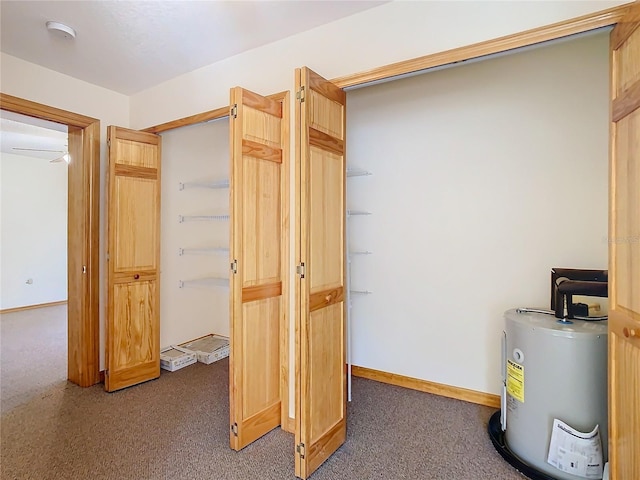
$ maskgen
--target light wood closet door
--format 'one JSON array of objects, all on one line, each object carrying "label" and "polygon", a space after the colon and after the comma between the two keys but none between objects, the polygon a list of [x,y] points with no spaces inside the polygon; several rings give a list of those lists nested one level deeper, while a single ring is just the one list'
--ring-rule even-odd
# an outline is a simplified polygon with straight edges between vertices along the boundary
[{"label": "light wood closet door", "polygon": [[231,179],[230,183],[232,276],[231,283],[230,386],[230,444],[232,449],[239,450],[281,424],[280,369],[280,327],[285,305],[283,301],[282,243],[289,240],[282,238],[282,218],[283,112],[281,103],[237,87],[231,90],[230,138],[231,150]]},{"label": "light wood closet door", "polygon": [[609,346],[609,407],[610,443],[609,448],[610,476],[612,480],[640,479],[640,3],[632,6],[624,19],[613,30],[611,36],[612,60],[612,106],[610,192],[610,237]]},{"label": "light wood closet door", "polygon": [[161,140],[157,135],[110,126],[108,130],[109,154],[107,201],[108,219],[108,270],[106,334],[107,334],[105,385],[106,391],[113,391],[156,378],[160,376],[159,313],[160,165]]},{"label": "light wood closet door", "polygon": [[336,450],[344,443],[346,436],[346,407],[345,286],[346,282],[345,253],[345,186],[346,168],[345,145],[346,97],[345,92],[305,67],[296,71],[298,97],[296,122],[299,148],[297,194],[299,199],[298,226],[298,258],[300,263],[297,296],[298,314],[296,324],[297,377],[296,382],[296,439],[295,472],[298,477],[307,478]]}]

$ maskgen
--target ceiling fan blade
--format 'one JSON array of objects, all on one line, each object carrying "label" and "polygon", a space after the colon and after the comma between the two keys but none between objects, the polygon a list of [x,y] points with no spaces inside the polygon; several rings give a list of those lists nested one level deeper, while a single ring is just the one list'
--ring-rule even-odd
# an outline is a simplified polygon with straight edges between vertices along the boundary
[{"label": "ceiling fan blade", "polygon": [[64,154],[50,161],[49,163],[57,163],[64,162],[69,163],[69,157],[68,152],[64,152]]},{"label": "ceiling fan blade", "polygon": [[46,152],[57,153],[65,153],[66,151],[61,150],[41,149],[30,148],[12,147],[13,150],[28,151]]}]

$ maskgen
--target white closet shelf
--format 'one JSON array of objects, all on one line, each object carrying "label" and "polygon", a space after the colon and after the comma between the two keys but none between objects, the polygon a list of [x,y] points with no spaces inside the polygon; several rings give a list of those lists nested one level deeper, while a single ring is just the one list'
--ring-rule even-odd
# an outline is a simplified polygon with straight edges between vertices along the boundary
[{"label": "white closet shelf", "polygon": [[361,215],[371,215],[372,213],[367,211],[355,210],[348,209],[347,211],[347,215],[348,217],[352,216]]},{"label": "white closet shelf", "polygon": [[222,180],[218,181],[206,182],[201,181],[185,182],[179,182],[179,190],[182,190],[190,188],[200,188],[217,189],[228,188],[230,184],[229,180]]},{"label": "white closet shelf", "polygon": [[347,175],[347,177],[366,176],[372,175],[372,172],[367,171],[362,169],[348,167],[346,171]]},{"label": "white closet shelf", "polygon": [[229,278],[217,277],[205,277],[203,278],[187,280],[179,280],[179,288],[183,288],[191,286],[200,286],[223,287],[229,287]]},{"label": "white closet shelf", "polygon": [[230,217],[229,214],[223,214],[219,215],[178,215],[178,222],[183,223],[189,221],[210,221],[229,220]]},{"label": "white closet shelf", "polygon": [[228,253],[230,249],[227,247],[206,247],[202,248],[178,248],[178,255],[180,256],[188,254],[198,254],[221,253]]},{"label": "white closet shelf", "polygon": [[359,295],[369,295],[373,293],[373,292],[365,290],[350,290],[349,292],[350,294]]}]

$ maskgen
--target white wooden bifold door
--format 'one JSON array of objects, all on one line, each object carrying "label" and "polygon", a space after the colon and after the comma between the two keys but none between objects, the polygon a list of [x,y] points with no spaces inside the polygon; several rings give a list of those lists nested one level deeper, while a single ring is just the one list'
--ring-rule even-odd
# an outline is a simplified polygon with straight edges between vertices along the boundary
[{"label": "white wooden bifold door", "polygon": [[346,95],[344,91],[305,67],[296,71],[297,106],[296,119],[298,157],[296,190],[298,202],[297,259],[298,263],[296,333],[296,432],[295,473],[298,477],[307,478],[336,450],[344,443],[346,436],[346,318],[345,295],[346,275],[345,232],[346,223],[345,194],[346,161],[345,148]]},{"label": "white wooden bifold door", "polygon": [[610,184],[609,277],[609,442],[610,479],[615,480],[640,479],[640,4],[635,3],[611,33],[611,77],[612,107]]}]

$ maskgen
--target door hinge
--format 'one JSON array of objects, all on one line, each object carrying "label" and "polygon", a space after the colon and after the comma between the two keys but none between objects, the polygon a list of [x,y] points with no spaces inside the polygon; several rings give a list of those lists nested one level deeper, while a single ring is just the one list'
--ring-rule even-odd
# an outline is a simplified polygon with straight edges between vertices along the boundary
[{"label": "door hinge", "polygon": [[233,119],[237,118],[237,104],[235,104],[231,107],[230,112],[230,117],[235,118]]},{"label": "door hinge", "polygon": [[230,427],[230,429],[234,436],[238,437],[238,427],[237,423],[233,423]]},{"label": "door hinge", "polygon": [[232,273],[235,274],[237,273],[237,261],[235,258],[231,264],[230,263],[230,268]]},{"label": "door hinge", "polygon": [[110,149],[111,145],[111,141],[109,138],[107,141],[107,145]]},{"label": "door hinge", "polygon": [[296,274],[298,274],[299,275],[301,279],[305,278],[305,264],[306,263],[302,262],[300,264],[296,266]]},{"label": "door hinge", "polygon": [[305,447],[304,443],[299,443],[296,447],[296,451],[300,456],[301,460],[305,458]]},{"label": "door hinge", "polygon": [[300,101],[301,103],[305,101],[305,87],[303,86],[302,85],[300,89],[297,93],[296,91],[296,99]]},{"label": "door hinge", "polygon": [[106,255],[106,260],[109,261],[110,259],[110,255],[108,252]]}]

